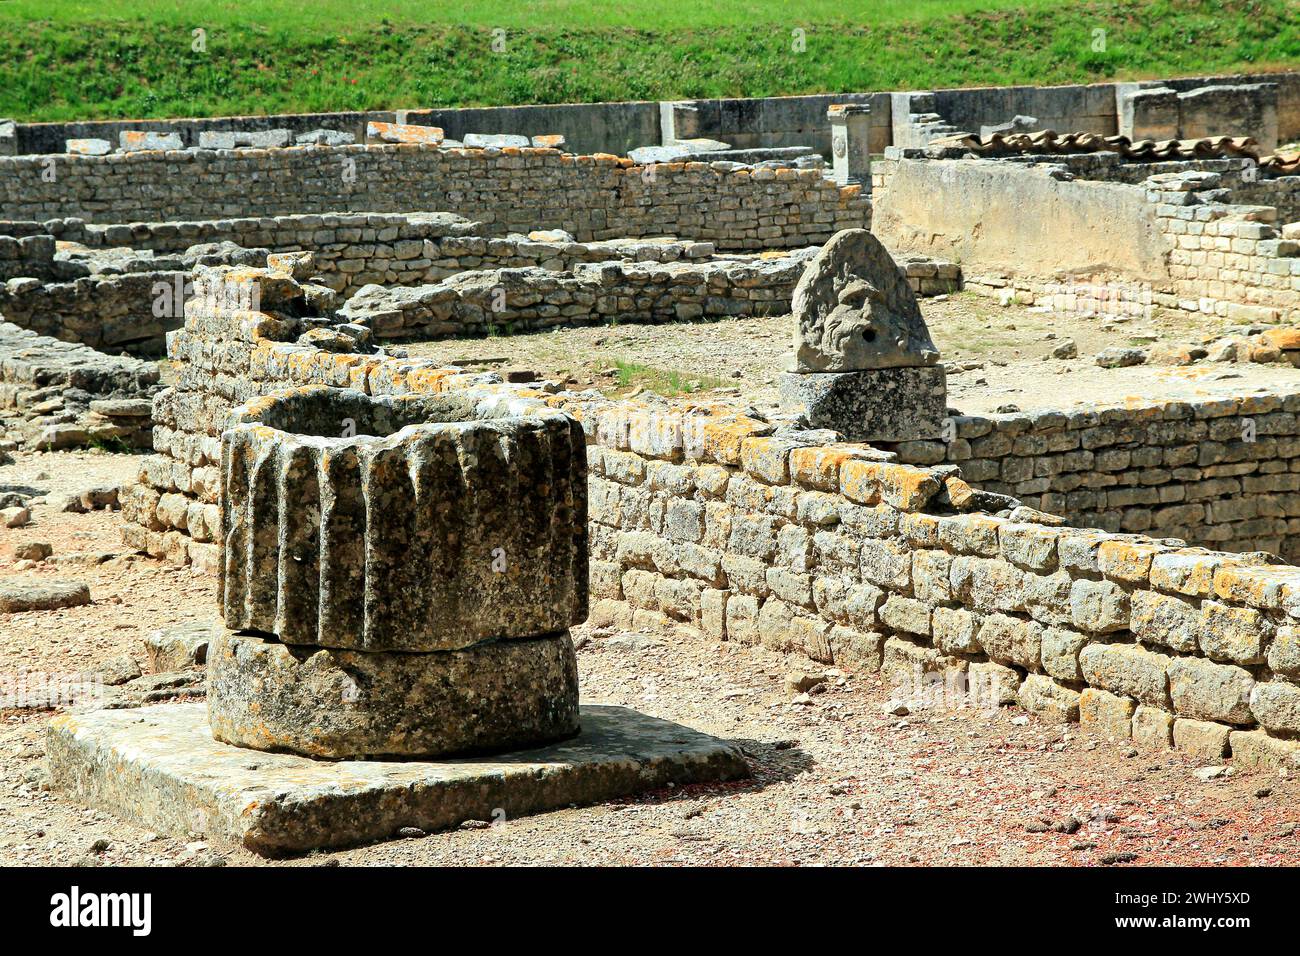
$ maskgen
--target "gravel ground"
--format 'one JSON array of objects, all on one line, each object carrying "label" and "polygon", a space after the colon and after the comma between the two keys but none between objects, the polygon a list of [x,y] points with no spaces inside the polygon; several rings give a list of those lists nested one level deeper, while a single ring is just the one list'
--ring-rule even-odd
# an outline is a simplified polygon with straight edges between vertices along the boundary
[{"label": "gravel ground", "polygon": [[[685,630],[666,634],[598,631],[577,628],[583,700],[628,706],[732,740],[745,749],[754,771],[753,781],[659,792],[619,803],[538,815],[479,830],[468,829],[284,861],[280,865],[511,864],[1040,864],[1045,865],[1294,864],[1300,854],[1300,782],[1268,774],[1236,774],[1204,782],[1193,775],[1199,764],[1179,754],[1126,751],[1006,708],[997,712],[919,710],[902,717],[887,711],[891,694],[876,675],[841,672],[755,648],[710,641]],[[155,627],[214,615],[213,580],[154,560],[134,557],[42,568],[32,575],[76,578],[90,584],[94,604],[80,608],[0,617],[0,670],[96,670],[124,652],[142,660],[141,638]],[[0,864],[160,865],[267,864],[238,847],[153,834],[101,812],[77,806],[43,788],[43,734],[49,712],[0,711]],[[116,514],[55,514],[36,508],[33,526],[5,534],[0,550],[0,577],[13,574],[11,541],[47,540],[57,551],[118,552]],[[55,453],[25,457],[0,471],[0,486],[20,480],[72,485],[91,468],[98,479],[132,474],[136,462],[127,457]],[[822,692],[801,695],[787,688],[786,676],[794,671],[826,676]]]},{"label": "gravel ground", "polygon": [[[1105,348],[1165,344],[1200,344],[1205,335],[1224,333],[1228,322],[1161,310],[1149,318],[1122,321],[1042,311],[1019,305],[1000,306],[997,301],[968,292],[920,302],[944,361],[960,368],[949,375],[949,404],[967,414],[987,413],[1011,403],[1026,411],[1147,397],[1173,398],[1233,394],[1300,386],[1300,371],[1288,365],[1200,363],[1184,367],[1144,366],[1105,370],[1094,363],[1095,354]],[[618,397],[639,388],[670,395],[690,392],[739,396],[763,409],[776,403],[776,376],[788,366],[794,320],[788,316],[726,319],[717,322],[587,327],[473,340],[451,340],[407,345],[411,355],[467,364],[470,368],[525,369],[581,387],[594,387]],[[1069,338],[1077,344],[1078,359],[1051,359],[1051,351]]]}]

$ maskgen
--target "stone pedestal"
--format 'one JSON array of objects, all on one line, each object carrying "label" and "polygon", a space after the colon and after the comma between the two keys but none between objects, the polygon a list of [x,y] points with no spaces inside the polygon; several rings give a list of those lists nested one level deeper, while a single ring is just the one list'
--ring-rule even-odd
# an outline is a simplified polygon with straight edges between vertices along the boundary
[{"label": "stone pedestal", "polygon": [[779,387],[783,405],[791,407],[802,406],[812,427],[833,429],[842,433],[847,441],[892,442],[940,439],[947,406],[945,373],[941,366],[874,369],[848,372],[785,373],[780,376]]},{"label": "stone pedestal", "polygon": [[870,167],[870,106],[865,104],[837,104],[829,107],[827,116],[831,126],[833,179],[840,185],[861,184],[869,191],[871,182]]},{"label": "stone pedestal", "polygon": [[[69,715],[51,721],[46,745],[55,787],[161,832],[234,840],[261,854],[294,853],[394,837],[404,826],[430,830],[633,795],[644,790],[745,777],[749,772],[740,751],[721,740],[620,708],[580,707],[576,657],[567,629],[588,613],[586,441],[580,423],[534,398],[494,387],[392,397],[311,384],[256,399],[231,413],[222,436],[219,599],[225,626],[214,630],[208,650],[208,704]],[[296,316],[311,305],[295,277],[311,265],[296,258],[268,271],[242,269],[198,275],[185,332],[208,345],[233,327],[256,342],[298,330]],[[320,315],[318,328],[301,336],[294,357],[363,347]],[[225,287],[255,293],[235,304],[213,293]]]},{"label": "stone pedestal", "polygon": [[209,652],[209,713],[215,739],[240,746],[333,759],[370,756],[436,757],[460,753],[501,751],[559,740],[577,733],[578,681],[568,626],[586,618],[585,439],[576,421],[558,412],[535,410],[521,417],[509,401],[480,395],[376,397],[354,390],[309,386],[277,393],[235,411],[236,425],[223,433],[221,598],[226,626],[270,637],[226,633]]},{"label": "stone pedestal", "polygon": [[519,749],[563,739],[578,733],[578,680],[574,648],[567,632],[537,638],[491,641],[460,650],[417,654],[294,647],[266,638],[226,631],[214,640],[208,654],[208,719],[214,739],[243,747],[326,758],[434,756]]}]

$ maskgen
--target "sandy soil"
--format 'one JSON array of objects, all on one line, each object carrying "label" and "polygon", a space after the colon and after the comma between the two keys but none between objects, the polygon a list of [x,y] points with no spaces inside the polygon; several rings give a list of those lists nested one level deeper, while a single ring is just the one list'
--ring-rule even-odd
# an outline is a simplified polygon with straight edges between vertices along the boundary
[{"label": "sandy soil", "polygon": [[[1300,387],[1300,370],[1284,365],[1201,363],[1187,367],[1141,366],[1107,370],[1095,365],[1095,354],[1105,348],[1167,344],[1200,344],[1204,336],[1224,333],[1229,322],[1159,310],[1149,318],[1122,321],[1041,311],[1019,305],[1000,306],[997,301],[968,292],[922,302],[922,308],[944,361],[950,364],[949,404],[966,414],[989,413],[1011,403],[1023,410],[1062,409],[1130,398],[1182,398]],[[625,395],[638,388],[670,395],[692,393],[739,396],[763,409],[776,404],[776,377],[788,364],[793,319],[783,317],[724,319],[719,322],[588,327],[474,340],[454,340],[408,345],[409,354],[465,364],[472,369],[525,369],[581,387],[597,387],[611,395]],[[1051,359],[1051,351],[1069,338],[1077,344],[1078,359]]]},{"label": "sandy soil", "polygon": [[[735,741],[748,753],[755,775],[751,782],[656,793],[616,804],[550,813],[478,830],[468,829],[285,861],[285,865],[500,864],[992,864],[1284,864],[1300,862],[1300,781],[1264,774],[1237,774],[1204,783],[1193,775],[1198,763],[1178,754],[1126,751],[1008,709],[995,712],[918,710],[902,718],[886,711],[892,693],[877,677],[830,670],[825,692],[800,696],[785,686],[788,672],[824,673],[808,660],[704,639],[694,634],[613,633],[577,629],[583,700],[628,706]],[[124,652],[143,660],[140,640],[150,629],[215,613],[212,579],[147,558],[116,558],[101,564],[64,564],[28,573],[88,581],[95,603],[81,608],[0,617],[0,670],[94,670]],[[49,712],[0,711],[0,864],[193,865],[266,863],[238,847],[152,834],[108,814],[75,805],[44,788],[42,737]],[[50,540],[59,556],[70,550],[120,552],[115,513],[51,514],[38,507],[30,528],[1,532],[0,577],[12,574],[12,541]],[[0,486],[24,481],[71,489],[93,473],[94,481],[132,474],[136,462],[127,456],[56,453],[26,457],[0,471]],[[1076,832],[1030,832],[1045,823]]]}]

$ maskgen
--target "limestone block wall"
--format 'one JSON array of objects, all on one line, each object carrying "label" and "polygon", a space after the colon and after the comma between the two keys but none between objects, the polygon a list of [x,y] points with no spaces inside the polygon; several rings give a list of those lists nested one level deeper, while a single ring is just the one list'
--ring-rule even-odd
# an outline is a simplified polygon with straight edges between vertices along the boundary
[{"label": "limestone block wall", "polygon": [[1049,411],[982,416],[955,416],[947,421],[949,442],[906,442],[895,447],[900,461],[921,465],[956,465],[966,481],[980,489],[1016,497],[1029,507],[1066,517],[1075,526],[1180,538],[1193,544],[1233,552],[1267,551],[1300,563],[1300,393],[1253,395],[1188,402],[1150,401],[1068,412]]},{"label": "limestone block wall", "polygon": [[370,288],[353,295],[338,316],[367,325],[379,338],[434,338],[617,322],[655,322],[727,316],[762,316],[789,313],[792,292],[813,250],[772,260],[677,262],[667,264],[617,261],[581,265],[571,271],[554,272],[540,268],[487,270],[463,273],[439,283],[411,288]]},{"label": "limestone block wall", "polygon": [[159,372],[155,365],[137,359],[108,356],[87,347],[49,338],[0,320],[0,438],[30,447],[59,448],[99,445],[151,448],[151,398],[159,389]]},{"label": "limestone block wall", "polygon": [[347,386],[375,394],[436,393],[470,386],[508,390],[519,400],[564,409],[580,420],[588,440],[592,617],[607,624],[687,624],[717,638],[807,654],[818,660],[884,671],[902,692],[925,693],[933,674],[961,692],[947,706],[1018,704],[1051,720],[1080,721],[1093,731],[1152,747],[1176,746],[1210,760],[1230,753],[1243,765],[1300,767],[1300,569],[1186,547],[1181,542],[1064,527],[1052,516],[1022,506],[998,515],[961,512],[978,498],[956,473],[900,463],[895,454],[859,445],[825,445],[819,433],[781,431],[723,404],[614,403],[593,393],[557,393],[545,387],[492,385],[491,378],[373,354],[324,352],[295,323],[255,319],[219,332],[193,317],[169,338],[173,357],[184,362],[176,385],[156,399],[156,455],[144,468],[143,482],[122,497],[128,543],[177,560],[212,561],[220,531],[216,503],[220,430],[232,405],[291,383]]},{"label": "limestone block wall", "polygon": [[799,247],[824,241],[837,230],[869,223],[869,202],[858,187],[839,187],[815,170],[737,168],[727,163],[662,164],[647,168],[610,155],[573,156],[549,149],[441,149],[433,145],[392,145],[233,150],[148,151],[99,157],[69,156],[56,158],[54,182],[41,175],[48,157],[0,157],[0,216],[17,220],[77,216],[96,223],[128,220],[201,219],[325,212],[401,212],[416,208],[445,210],[483,221],[502,231],[560,228],[582,241],[662,235],[716,242],[719,248],[740,249]]},{"label": "limestone block wall", "polygon": [[0,315],[12,323],[44,335],[114,353],[157,355],[164,350],[164,333],[179,324],[181,296],[171,294],[175,309],[160,303],[155,313],[159,297],[156,289],[160,283],[173,290],[188,280],[188,272],[169,270],[113,275],[93,275],[66,282],[44,283],[35,279],[17,279],[0,286]]},{"label": "limestone block wall", "polygon": [[955,487],[934,471],[886,461],[864,448],[815,445],[765,434],[763,425],[741,419],[690,429],[691,412],[588,408],[593,617],[600,622],[634,626],[680,621],[715,638],[804,653],[820,661],[882,670],[905,692],[917,692],[933,673],[986,705],[1014,702],[1051,720],[1077,721],[1110,737],[1153,747],[1178,747],[1210,760],[1228,753],[1246,765],[1295,767],[1300,758],[1296,621],[1300,569],[1269,566],[1146,538],[1058,527],[1046,516],[1020,509],[1006,516],[952,513]]},{"label": "limestone block wall", "polygon": [[1077,296],[1087,297],[1089,288],[1103,287],[1114,301],[1218,315],[1245,322],[1295,321],[1300,315],[1300,241],[1283,237],[1277,207],[1223,203],[1221,189],[1236,197],[1240,176],[1224,183],[1223,173],[1196,169],[1154,174],[1140,183],[1063,179],[1047,163],[1039,165],[1005,161],[902,158],[873,163],[875,214],[873,230],[892,250],[948,256],[961,262],[966,287],[1002,295],[1015,292],[1020,301],[1066,311],[1084,311]]}]

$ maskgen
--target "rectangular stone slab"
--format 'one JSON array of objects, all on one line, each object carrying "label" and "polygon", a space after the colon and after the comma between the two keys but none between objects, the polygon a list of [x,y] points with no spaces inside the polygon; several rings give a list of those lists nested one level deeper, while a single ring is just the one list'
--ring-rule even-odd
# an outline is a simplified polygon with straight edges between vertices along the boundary
[{"label": "rectangular stone slab", "polygon": [[945,371],[941,366],[888,368],[845,372],[803,373],[786,372],[779,375],[778,386],[782,404],[789,409],[802,408],[813,428],[830,428],[842,433],[847,441],[888,441],[939,440],[947,411]]},{"label": "rectangular stone slab", "polygon": [[158,832],[234,841],[261,855],[271,856],[350,846],[391,838],[404,826],[430,831],[453,827],[468,819],[492,820],[497,809],[508,819],[576,804],[588,805],[667,786],[742,779],[750,775],[740,751],[724,741],[674,723],[615,706],[587,705],[580,708],[582,732],[570,741],[519,753],[441,761],[322,761],[286,754],[265,753],[218,743],[209,734],[205,704],[169,704],[136,709],[61,715],[51,721],[46,744],[54,786],[79,802],[104,808]]}]

